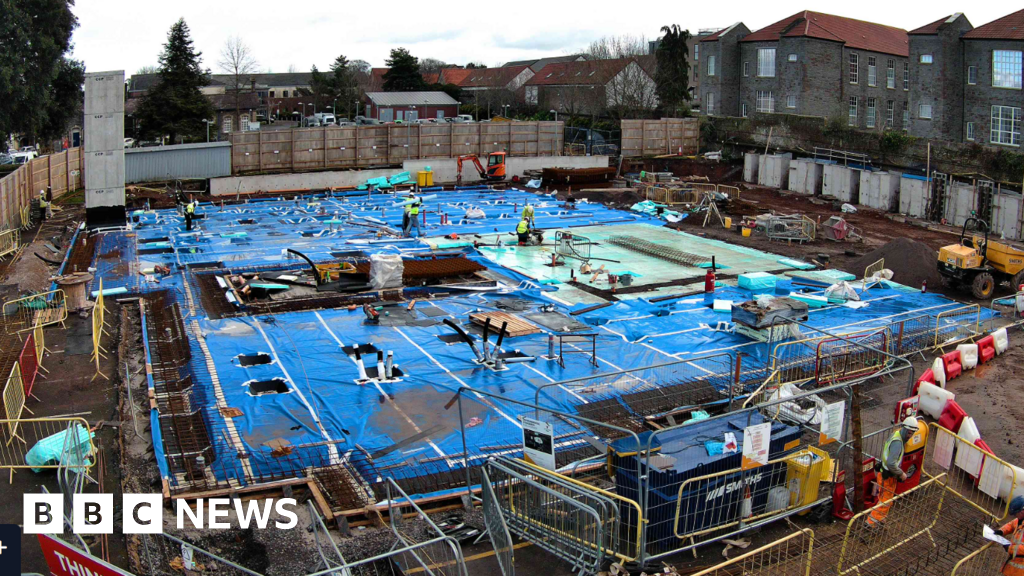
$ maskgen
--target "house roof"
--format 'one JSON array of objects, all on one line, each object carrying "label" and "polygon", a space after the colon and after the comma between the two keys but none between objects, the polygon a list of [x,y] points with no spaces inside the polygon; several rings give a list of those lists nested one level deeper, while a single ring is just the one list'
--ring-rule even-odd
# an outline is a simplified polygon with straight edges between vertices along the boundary
[{"label": "house roof", "polygon": [[807,37],[843,43],[849,48],[866,50],[907,57],[909,53],[907,31],[902,29],[864,21],[811,11],[803,11],[751,33],[743,38],[741,42],[776,41],[783,37]]},{"label": "house roof", "polygon": [[717,31],[710,34],[699,39],[700,42],[707,42],[716,41],[722,36],[731,31],[742,23],[737,22],[727,27],[720,29]]},{"label": "house roof", "polygon": [[[220,111],[234,110],[236,107],[235,97],[236,93],[228,94],[220,94],[206,95],[207,99],[211,102],[215,110]],[[244,92],[239,95],[238,108],[246,110],[261,108],[260,100],[257,94],[252,92]]]},{"label": "house roof", "polygon": [[366,93],[366,97],[374,104],[378,106],[415,106],[419,105],[440,106],[453,106],[459,103],[446,93],[439,91],[413,91],[411,92],[370,92]]},{"label": "house roof", "polygon": [[532,86],[577,85],[605,85],[629,64],[635,61],[633,57],[620,59],[592,60],[577,62],[566,62],[549,64],[542,71],[531,78],[526,84]]},{"label": "house roof", "polygon": [[472,69],[456,68],[446,68],[441,70],[438,81],[439,83],[459,85],[473,70]]},{"label": "house roof", "polygon": [[968,39],[988,39],[1011,40],[1024,40],[1024,9],[998,19],[978,27],[964,34],[963,38]]},{"label": "house roof", "polygon": [[[242,83],[248,86],[252,80],[256,81],[257,86],[271,88],[276,87],[307,86],[311,83],[312,72],[287,72],[285,73],[262,73],[242,75]],[[229,86],[234,82],[235,78],[233,74],[213,74],[211,77],[214,83],[220,83]]]},{"label": "house roof", "polygon": [[943,25],[949,23],[953,22],[963,14],[961,13],[956,13],[939,19],[916,29],[910,31],[907,35],[932,35],[937,34]]},{"label": "house roof", "polygon": [[467,88],[475,87],[482,88],[504,88],[530,66],[518,65],[497,68],[471,69],[469,74],[458,84],[460,87]]}]

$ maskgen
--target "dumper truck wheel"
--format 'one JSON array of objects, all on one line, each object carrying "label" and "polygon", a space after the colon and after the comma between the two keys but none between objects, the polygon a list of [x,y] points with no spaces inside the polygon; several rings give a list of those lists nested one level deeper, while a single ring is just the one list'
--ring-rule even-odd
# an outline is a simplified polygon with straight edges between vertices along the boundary
[{"label": "dumper truck wheel", "polygon": [[990,299],[993,293],[995,286],[993,275],[987,272],[983,272],[974,277],[972,284],[972,293],[976,299]]},{"label": "dumper truck wheel", "polygon": [[1024,270],[1021,270],[1013,276],[1011,282],[1012,282],[1011,287],[1014,293],[1020,291],[1020,287],[1024,282]]}]

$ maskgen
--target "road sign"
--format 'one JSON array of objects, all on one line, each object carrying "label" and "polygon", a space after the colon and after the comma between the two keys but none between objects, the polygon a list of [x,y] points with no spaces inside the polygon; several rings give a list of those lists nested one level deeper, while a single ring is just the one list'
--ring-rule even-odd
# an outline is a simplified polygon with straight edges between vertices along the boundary
[{"label": "road sign", "polygon": [[80,576],[84,574],[92,574],[96,576],[135,576],[130,573],[101,560],[61,540],[45,534],[37,534],[46,561],[52,576]]}]

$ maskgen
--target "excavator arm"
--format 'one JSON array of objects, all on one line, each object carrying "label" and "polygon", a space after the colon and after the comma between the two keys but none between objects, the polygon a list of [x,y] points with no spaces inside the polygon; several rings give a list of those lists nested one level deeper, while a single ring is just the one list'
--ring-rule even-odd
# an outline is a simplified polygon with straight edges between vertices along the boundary
[{"label": "excavator arm", "polygon": [[487,180],[487,173],[480,161],[477,155],[464,155],[457,158],[457,184],[461,185],[463,165],[464,161],[472,161],[481,179]]}]

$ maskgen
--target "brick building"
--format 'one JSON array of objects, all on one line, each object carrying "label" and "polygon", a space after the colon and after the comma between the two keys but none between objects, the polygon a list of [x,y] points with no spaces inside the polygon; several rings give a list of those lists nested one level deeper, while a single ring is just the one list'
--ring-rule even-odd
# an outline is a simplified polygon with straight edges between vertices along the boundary
[{"label": "brick building", "polygon": [[617,109],[621,113],[631,113],[653,110],[658,102],[653,74],[655,63],[653,55],[640,57],[599,60],[583,60],[547,64],[542,70],[527,81],[524,95],[526,104],[538,107],[542,110],[555,110],[561,113],[572,115],[602,114],[606,111]]},{"label": "brick building", "polygon": [[1021,112],[1024,102],[1022,87],[1024,43],[1024,9],[974,29],[964,14],[955,14],[911,31],[912,84],[911,107],[914,117],[911,122],[911,135],[960,142],[974,142],[987,146],[1019,149],[1021,142]]},{"label": "brick building", "polygon": [[382,122],[405,121],[411,121],[434,118],[441,119],[457,116],[459,103],[444,92],[437,91],[431,92],[411,92],[367,92],[364,97],[365,111],[364,115]]},{"label": "brick building", "polygon": [[909,87],[908,39],[906,30],[812,11],[803,11],[752,33],[741,22],[705,38],[700,43],[700,85],[702,109],[705,113],[744,116],[756,113],[785,113],[845,119],[849,126],[867,129],[900,128],[909,117],[907,106]]}]

